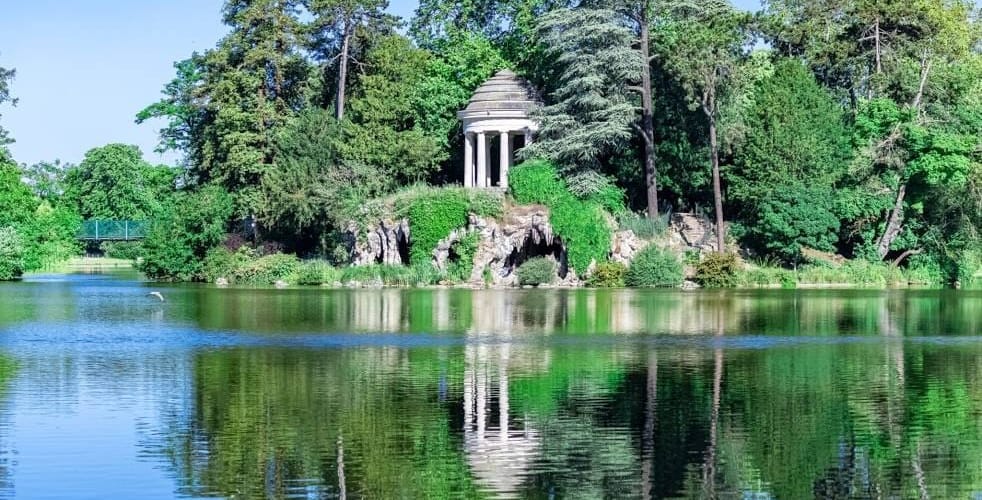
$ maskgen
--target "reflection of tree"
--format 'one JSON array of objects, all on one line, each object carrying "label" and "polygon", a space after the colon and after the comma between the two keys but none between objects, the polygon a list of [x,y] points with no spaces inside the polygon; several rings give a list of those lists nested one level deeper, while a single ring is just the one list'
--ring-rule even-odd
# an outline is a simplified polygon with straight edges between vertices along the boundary
[{"label": "reflection of tree", "polygon": [[[459,381],[459,368],[441,362],[436,352],[414,352],[375,349],[346,351],[234,350],[200,353],[195,357],[192,410],[175,416],[156,454],[168,457],[180,481],[182,494],[282,498],[302,491],[315,492],[318,497],[345,494],[358,497],[389,498],[394,496],[441,497],[457,491],[469,496],[477,495],[460,452],[460,444],[451,434],[449,408],[438,401],[440,371]],[[411,376],[403,370],[407,365],[421,368]]]},{"label": "reflection of tree", "polygon": [[[12,456],[14,452],[8,438],[0,432],[0,496],[9,497],[14,493],[14,486],[12,478]],[[7,400],[7,392],[17,369],[16,361],[4,353],[0,353],[0,419],[8,420]],[[0,429],[5,429],[10,425],[4,422],[0,425]]]}]

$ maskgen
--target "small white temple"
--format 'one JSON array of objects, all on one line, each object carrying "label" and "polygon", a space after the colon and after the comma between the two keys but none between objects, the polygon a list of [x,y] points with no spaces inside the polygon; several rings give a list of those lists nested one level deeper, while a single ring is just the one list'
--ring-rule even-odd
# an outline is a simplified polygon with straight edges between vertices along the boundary
[{"label": "small white temple", "polygon": [[537,102],[535,91],[528,82],[509,70],[501,70],[478,88],[466,108],[458,112],[458,116],[463,122],[465,141],[463,182],[465,187],[487,188],[492,187],[508,188],[508,170],[514,163],[515,151],[531,143],[532,137],[538,126],[529,116],[529,112]]}]

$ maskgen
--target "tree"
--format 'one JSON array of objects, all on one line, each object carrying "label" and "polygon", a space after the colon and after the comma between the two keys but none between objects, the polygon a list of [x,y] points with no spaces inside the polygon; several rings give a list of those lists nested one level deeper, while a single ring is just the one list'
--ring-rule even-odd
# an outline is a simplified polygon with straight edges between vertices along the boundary
[{"label": "tree", "polygon": [[186,191],[177,192],[163,205],[161,210],[156,213],[143,243],[144,248],[143,259],[138,267],[151,279],[179,281],[201,280],[202,263],[208,251],[221,243],[226,235],[226,226],[233,212],[233,199],[219,186],[209,185],[192,192]]},{"label": "tree", "polygon": [[259,185],[263,176],[275,167],[274,139],[281,126],[304,105],[308,78],[308,65],[301,53],[302,31],[298,16],[298,3],[294,0],[228,0],[223,11],[225,23],[230,26],[232,32],[219,42],[218,46],[204,55],[204,80],[201,97],[206,104],[202,129],[200,156],[190,172],[198,183],[217,181],[236,196],[238,214],[250,214],[259,212],[261,200]]},{"label": "tree", "polygon": [[75,208],[83,218],[134,220],[146,219],[156,210],[162,195],[173,189],[175,171],[167,167],[155,167],[144,161],[140,150],[135,145],[112,144],[87,151],[82,163],[67,170],[64,182],[64,201]]},{"label": "tree", "polygon": [[[10,83],[16,75],[16,70],[0,67],[0,105],[10,102],[13,106],[17,104],[17,99],[13,98],[10,93]],[[13,142],[7,130],[0,126],[0,150],[5,149],[5,146]]]},{"label": "tree", "polygon": [[337,72],[335,106],[337,121],[341,122],[344,118],[345,112],[349,62],[353,60],[352,47],[360,31],[368,31],[373,35],[379,33],[389,33],[395,22],[394,18],[384,12],[388,5],[388,0],[306,0],[305,6],[315,16],[311,26],[313,33],[312,43],[318,56],[324,63],[325,69],[332,66],[337,61]]},{"label": "tree", "polygon": [[180,151],[185,155],[185,164],[198,160],[202,127],[205,120],[206,99],[202,96],[205,79],[205,61],[203,56],[195,53],[190,58],[174,64],[177,74],[173,80],[166,85],[163,91],[164,97],[159,101],[143,109],[137,114],[136,123],[141,124],[151,119],[165,119],[167,124],[159,131],[160,140],[157,152]]},{"label": "tree", "polygon": [[555,58],[559,74],[557,86],[550,95],[551,103],[537,112],[540,123],[537,141],[522,151],[524,158],[541,157],[556,163],[570,175],[595,180],[585,183],[573,182],[585,186],[587,191],[594,191],[603,185],[598,179],[602,161],[612,153],[630,143],[637,110],[631,96],[630,83],[639,80],[641,63],[639,53],[631,48],[633,36],[629,29],[617,21],[618,13],[608,9],[577,8],[557,10],[543,16],[539,25],[540,36],[548,54]]},{"label": "tree", "polygon": [[64,190],[64,179],[66,172],[74,166],[69,163],[62,163],[59,159],[52,162],[43,161],[23,168],[23,175],[24,181],[29,185],[34,195],[42,200],[51,201],[59,200]]},{"label": "tree", "polygon": [[[769,33],[776,46],[787,53],[804,54],[825,83],[848,95],[857,118],[869,124],[882,119],[891,121],[888,108],[895,107],[900,113],[889,127],[872,126],[881,134],[864,136],[859,146],[868,165],[863,170],[869,174],[868,184],[888,187],[891,196],[875,240],[875,255],[882,259],[892,250],[900,250],[893,245],[905,231],[904,227],[911,176],[908,162],[918,154],[904,147],[915,143],[904,140],[905,130],[938,120],[934,114],[950,105],[952,95],[932,94],[932,87],[945,84],[937,76],[947,72],[946,68],[969,57],[978,46],[980,34],[972,3],[966,1],[922,0],[907,2],[883,2],[859,0],[828,0],[815,9],[799,2],[776,0],[769,3]],[[876,115],[878,109],[888,113]]]},{"label": "tree", "polygon": [[725,233],[723,210],[723,199],[720,175],[720,134],[719,127],[722,104],[733,90],[735,75],[746,56],[745,48],[748,41],[745,28],[747,20],[745,15],[737,12],[726,0],[698,0],[681,6],[670,14],[662,33],[663,53],[672,55],[666,64],[679,80],[685,89],[692,104],[702,110],[708,123],[708,136],[716,222],[717,249],[724,251]]}]

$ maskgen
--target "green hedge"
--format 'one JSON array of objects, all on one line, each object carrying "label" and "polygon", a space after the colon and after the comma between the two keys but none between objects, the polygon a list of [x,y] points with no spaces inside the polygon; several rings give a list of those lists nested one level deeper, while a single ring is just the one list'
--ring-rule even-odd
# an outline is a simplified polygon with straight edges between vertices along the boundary
[{"label": "green hedge", "polygon": [[410,263],[415,266],[431,262],[433,251],[440,241],[448,237],[453,230],[467,226],[470,213],[490,217],[500,216],[503,211],[503,201],[500,195],[485,191],[456,188],[436,188],[414,187],[392,197],[396,216],[408,218],[410,228]]},{"label": "green hedge", "polygon": [[613,204],[614,195],[610,192],[604,191],[601,202],[594,198],[580,199],[573,195],[559,176],[555,167],[547,161],[533,160],[517,166],[509,172],[509,184],[512,195],[519,204],[541,204],[550,208],[550,221],[554,230],[561,238],[566,247],[569,265],[582,276],[593,261],[600,263],[607,259],[611,245],[611,231],[605,212],[604,204]]}]

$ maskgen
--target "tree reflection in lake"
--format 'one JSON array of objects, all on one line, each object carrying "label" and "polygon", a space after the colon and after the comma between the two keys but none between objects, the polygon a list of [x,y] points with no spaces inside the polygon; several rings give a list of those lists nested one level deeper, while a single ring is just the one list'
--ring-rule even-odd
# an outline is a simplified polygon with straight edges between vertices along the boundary
[{"label": "tree reflection in lake", "polygon": [[[19,403],[3,410],[4,418],[42,405],[47,418],[65,417],[60,428],[72,429],[72,416],[94,400],[115,401],[122,412],[135,405],[152,408],[153,416],[138,421],[140,459],[165,467],[178,495],[250,498],[398,498],[509,497],[532,498],[865,498],[969,498],[982,491],[982,348],[978,336],[982,293],[940,291],[680,292],[384,290],[380,291],[222,290],[200,287],[167,287],[167,305],[145,303],[142,286],[42,291],[25,282],[4,298],[23,307],[0,313],[6,344],[25,361],[17,382]],[[62,446],[92,447],[107,435],[75,435]],[[132,453],[103,445],[95,448],[122,465]],[[15,428],[2,426],[0,448]]]}]

